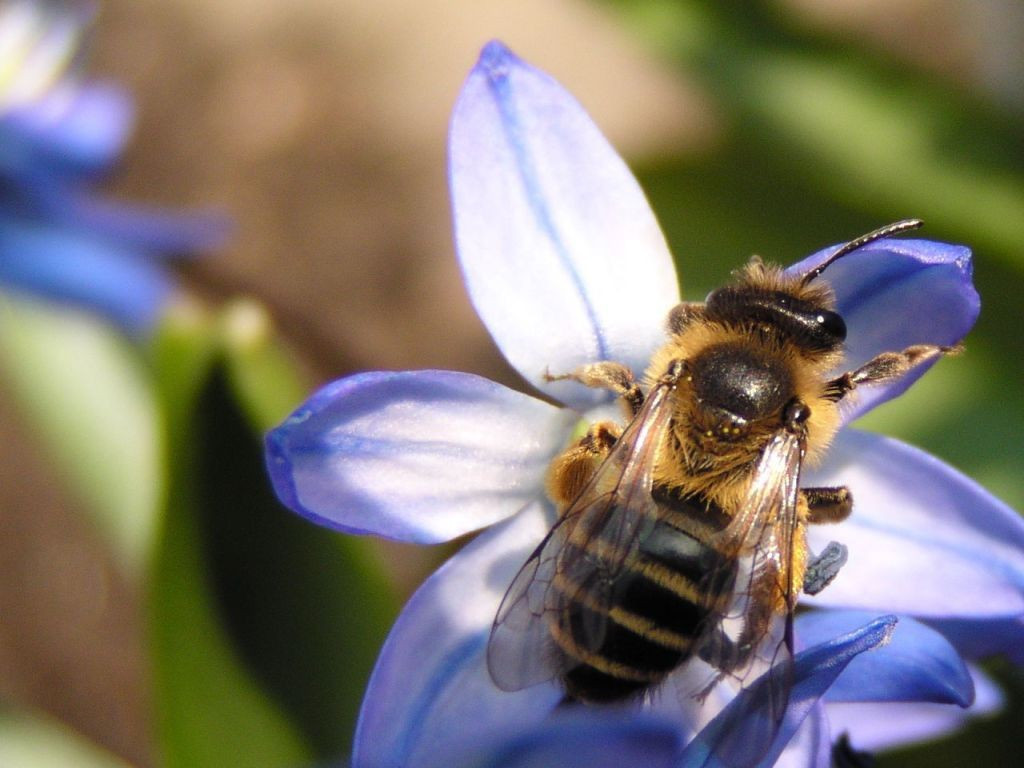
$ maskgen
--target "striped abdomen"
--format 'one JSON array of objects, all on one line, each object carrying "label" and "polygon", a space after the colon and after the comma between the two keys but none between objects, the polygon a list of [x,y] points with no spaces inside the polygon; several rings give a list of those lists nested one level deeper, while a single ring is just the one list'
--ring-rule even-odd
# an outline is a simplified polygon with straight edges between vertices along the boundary
[{"label": "striped abdomen", "polygon": [[[718,615],[729,598],[736,575],[736,564],[698,539],[723,528],[726,521],[725,513],[697,498],[682,498],[656,488],[655,495],[665,513],[658,519],[644,524],[637,539],[638,552],[611,582],[599,583],[601,568],[592,569],[592,584],[558,585],[567,603],[550,627],[556,642],[568,659],[562,681],[569,697],[584,701],[599,702],[618,701],[658,683],[695,652],[694,645],[709,621]],[[585,553],[568,554],[601,561],[601,542],[589,542]],[[607,601],[594,596],[609,595]]]}]

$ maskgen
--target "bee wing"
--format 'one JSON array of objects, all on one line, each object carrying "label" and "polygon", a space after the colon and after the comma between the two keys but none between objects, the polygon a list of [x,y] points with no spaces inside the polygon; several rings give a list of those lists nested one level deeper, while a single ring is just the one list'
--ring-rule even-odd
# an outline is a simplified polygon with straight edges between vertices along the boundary
[{"label": "bee wing", "polygon": [[642,522],[653,519],[659,509],[651,494],[656,453],[669,420],[671,410],[668,395],[674,385],[663,382],[653,387],[639,413],[625,430],[576,500],[569,506],[517,574],[502,601],[492,627],[487,650],[488,669],[495,684],[503,690],[518,690],[560,675],[573,663],[554,639],[567,606],[574,603],[586,604],[586,645],[590,651],[601,646],[611,586],[618,572],[636,552],[636,538]]},{"label": "bee wing", "polygon": [[[725,641],[717,638],[702,655],[744,687],[742,706],[735,708],[728,727],[719,730],[712,748],[726,764],[740,766],[755,765],[770,748],[783,720],[793,682],[793,613],[798,595],[792,584],[792,561],[797,525],[797,501],[805,444],[803,436],[782,430],[771,438],[757,464],[745,502],[718,538],[719,547],[740,557],[741,569],[734,598],[719,627],[734,634]],[[782,621],[776,619],[781,611]]]}]

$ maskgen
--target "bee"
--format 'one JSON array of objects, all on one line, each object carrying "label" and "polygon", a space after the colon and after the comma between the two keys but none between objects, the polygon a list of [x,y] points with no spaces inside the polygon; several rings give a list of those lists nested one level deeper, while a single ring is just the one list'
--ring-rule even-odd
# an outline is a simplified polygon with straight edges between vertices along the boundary
[{"label": "bee", "polygon": [[906,220],[878,229],[843,245],[803,275],[790,275],[756,257],[702,303],[681,303],[668,314],[668,341],[654,355],[641,386],[627,366],[606,360],[558,377],[613,391],[630,417],[625,429],[612,422],[598,422],[551,464],[546,488],[560,511],[556,523],[516,575],[496,614],[487,649],[488,670],[497,687],[512,692],[552,678],[561,682],[567,703],[606,704],[644,697],[683,664],[699,658],[714,674],[694,695],[704,696],[727,675],[743,685],[756,679],[751,670],[767,674],[764,721],[722,748],[731,764],[755,763],[768,748],[780,725],[792,684],[792,621],[799,593],[821,591],[845,560],[845,548],[833,542],[817,559],[810,555],[805,538],[807,525],[842,521],[852,512],[852,495],[847,487],[800,487],[802,467],[821,459],[840,424],[840,406],[858,387],[893,380],[922,363],[957,349],[926,344],[881,354],[839,377],[832,374],[842,362],[846,324],[836,310],[835,293],[821,275],[836,261],[871,242],[920,227],[920,220]]}]

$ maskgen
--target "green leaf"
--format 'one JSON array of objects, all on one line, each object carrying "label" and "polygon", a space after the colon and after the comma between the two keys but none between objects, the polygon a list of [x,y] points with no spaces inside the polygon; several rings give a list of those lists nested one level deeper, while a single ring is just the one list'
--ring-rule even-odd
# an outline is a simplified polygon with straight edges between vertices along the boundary
[{"label": "green leaf", "polygon": [[45,716],[0,708],[0,766],[7,768],[69,768],[129,768],[128,764],[93,744],[64,724]]},{"label": "green leaf", "polygon": [[3,376],[73,490],[81,497],[95,524],[128,574],[138,576],[146,559],[163,490],[161,465],[163,461],[156,406],[141,352],[114,329],[92,316],[4,295],[0,325],[0,366]]},{"label": "green leaf", "polygon": [[167,506],[154,557],[149,606],[160,763],[168,768],[219,768],[230,764],[256,768],[299,765],[310,761],[310,753],[299,733],[274,700],[267,696],[240,657],[225,626],[209,577],[212,565],[203,535],[202,490],[197,484],[204,452],[194,414],[217,357],[217,328],[211,320],[196,312],[171,317],[158,338],[155,350],[155,366],[165,415],[170,473]]},{"label": "green leaf", "polygon": [[204,390],[200,405],[198,442],[205,457],[200,466],[202,536],[209,553],[211,573],[222,615],[245,660],[308,737],[322,760],[348,753],[362,696],[378,652],[397,613],[398,603],[369,550],[372,540],[343,535],[316,526],[285,509],[276,498],[265,474],[262,435],[254,435],[226,375],[218,373]]},{"label": "green leaf", "polygon": [[268,318],[257,304],[237,301],[217,316],[181,313],[160,334],[155,363],[168,422],[173,487],[154,571],[153,624],[161,742],[166,765],[287,765],[301,760],[334,758],[348,753],[363,692],[379,649],[399,607],[370,550],[370,541],[341,535],[310,524],[284,508],[273,494],[263,463],[263,430],[279,423],[310,391],[272,332]]},{"label": "green leaf", "polygon": [[243,299],[228,305],[221,318],[221,323],[226,373],[235,397],[245,412],[254,430],[263,432],[279,424],[309,393],[311,385],[297,374],[297,362],[274,335],[270,317],[261,305],[251,300]]}]

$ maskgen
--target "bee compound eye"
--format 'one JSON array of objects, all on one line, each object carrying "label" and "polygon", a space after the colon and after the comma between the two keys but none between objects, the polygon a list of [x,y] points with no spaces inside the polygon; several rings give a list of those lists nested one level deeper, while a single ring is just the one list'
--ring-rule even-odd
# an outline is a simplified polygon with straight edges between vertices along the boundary
[{"label": "bee compound eye", "polygon": [[827,310],[822,310],[816,314],[815,321],[818,327],[828,336],[838,341],[845,340],[847,333],[846,323],[838,313]]}]

